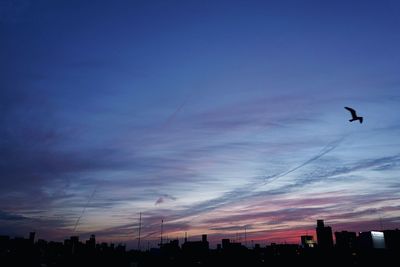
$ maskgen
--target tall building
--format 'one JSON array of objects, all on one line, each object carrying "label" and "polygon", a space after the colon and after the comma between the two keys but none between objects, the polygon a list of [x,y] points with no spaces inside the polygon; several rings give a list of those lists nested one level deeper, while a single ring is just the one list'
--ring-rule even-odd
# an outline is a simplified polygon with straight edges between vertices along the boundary
[{"label": "tall building", "polygon": [[356,247],[356,233],[354,232],[342,231],[340,232],[335,232],[336,246],[337,247],[341,249],[352,249]]},{"label": "tall building", "polygon": [[317,225],[316,229],[317,239],[318,245],[320,248],[327,249],[333,248],[333,242],[332,231],[331,227],[327,226],[324,225],[324,221],[322,220],[317,220]]},{"label": "tall building", "polygon": [[358,236],[358,242],[361,248],[366,249],[372,248],[379,249],[384,249],[385,247],[385,242],[384,233],[379,231],[369,231],[367,232],[360,232]]},{"label": "tall building", "polygon": [[79,242],[79,236],[71,236],[70,238],[71,246],[71,250],[72,254],[75,254],[78,248]]},{"label": "tall building", "polygon": [[35,236],[35,232],[30,232],[29,237],[29,242],[32,244],[34,244]]},{"label": "tall building", "polygon": [[227,249],[229,247],[230,243],[230,239],[222,239],[222,247],[223,249]]},{"label": "tall building", "polygon": [[90,239],[86,241],[86,243],[87,247],[91,249],[95,249],[96,245],[95,235],[92,234],[90,237]]}]

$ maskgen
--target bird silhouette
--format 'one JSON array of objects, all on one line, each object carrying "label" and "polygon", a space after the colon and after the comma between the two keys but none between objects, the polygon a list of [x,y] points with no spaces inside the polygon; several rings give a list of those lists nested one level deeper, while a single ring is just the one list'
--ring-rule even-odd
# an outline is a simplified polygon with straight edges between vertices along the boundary
[{"label": "bird silhouette", "polygon": [[363,117],[357,116],[356,111],[353,109],[349,107],[345,107],[345,109],[349,111],[351,113],[352,117],[353,118],[348,121],[352,122],[356,120],[359,120],[360,123],[364,122],[363,121]]}]

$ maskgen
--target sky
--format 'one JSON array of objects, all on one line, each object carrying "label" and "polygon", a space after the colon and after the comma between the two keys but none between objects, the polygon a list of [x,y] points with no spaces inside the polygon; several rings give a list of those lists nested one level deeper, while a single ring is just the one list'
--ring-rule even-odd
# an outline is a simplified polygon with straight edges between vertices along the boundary
[{"label": "sky", "polygon": [[[394,0],[364,1],[100,1],[0,0],[0,235],[27,236],[29,231],[36,231],[38,238],[60,241],[72,235],[79,235],[83,239],[94,233],[99,240],[136,246],[140,212],[142,216],[141,239],[153,246],[160,240],[160,220],[164,220],[164,239],[183,238],[186,231],[190,240],[198,240],[200,234],[207,234],[213,245],[222,238],[259,243],[286,242],[299,243],[301,234],[315,235],[316,219],[322,219],[336,231],[362,231],[400,228],[400,49],[400,3]],[[351,117],[345,106],[353,107],[364,120],[363,124],[348,121]]]}]

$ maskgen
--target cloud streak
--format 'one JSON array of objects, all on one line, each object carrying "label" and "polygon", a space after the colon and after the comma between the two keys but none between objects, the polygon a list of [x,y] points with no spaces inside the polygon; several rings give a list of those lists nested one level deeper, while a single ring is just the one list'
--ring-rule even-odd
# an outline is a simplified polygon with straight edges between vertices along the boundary
[{"label": "cloud streak", "polygon": [[0,220],[12,221],[16,221],[27,220],[28,218],[21,215],[15,214],[0,210]]},{"label": "cloud streak", "polygon": [[327,145],[318,153],[314,156],[297,166],[284,172],[277,174],[265,177],[264,180],[264,184],[272,183],[272,182],[277,180],[278,179],[296,171],[301,168],[319,159],[336,148],[343,140],[345,138],[341,138],[332,142]]}]

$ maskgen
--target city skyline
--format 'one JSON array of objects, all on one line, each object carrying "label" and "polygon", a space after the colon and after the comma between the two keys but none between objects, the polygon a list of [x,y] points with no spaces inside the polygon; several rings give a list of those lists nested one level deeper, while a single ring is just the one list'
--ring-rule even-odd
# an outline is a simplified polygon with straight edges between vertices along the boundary
[{"label": "city skyline", "polygon": [[316,230],[317,242],[309,235],[301,236],[301,244],[278,244],[274,243],[265,246],[259,243],[245,244],[227,239],[221,239],[216,248],[211,248],[207,235],[203,234],[200,240],[190,241],[185,237],[183,243],[176,239],[168,241],[161,238],[157,248],[152,247],[148,244],[144,249],[138,248],[131,250],[127,250],[126,244],[118,244],[102,242],[97,242],[96,235],[91,235],[89,239],[83,240],[78,236],[72,236],[62,242],[54,242],[36,238],[35,232],[29,232],[29,238],[12,238],[0,235],[0,250],[1,262],[18,266],[24,265],[33,266],[46,266],[50,264],[54,266],[110,266],[157,266],[161,264],[165,266],[221,266],[233,264],[251,266],[268,266],[272,264],[305,264],[326,262],[335,263],[334,265],[357,266],[373,262],[379,262],[384,265],[390,264],[398,260],[398,253],[400,246],[400,230],[369,231],[357,233],[345,231],[335,232],[336,242],[333,244],[331,227],[324,224],[324,220],[318,220]]},{"label": "city skyline", "polygon": [[[164,220],[164,234],[174,239],[188,231],[190,236],[208,235],[209,239],[231,238],[246,231],[247,240],[264,240],[277,243],[299,241],[300,236],[315,230],[315,220],[322,218],[335,230],[361,231],[400,228],[400,141],[400,96],[398,71],[400,67],[400,4],[396,1],[305,1],[301,4],[294,1],[115,1],[98,1],[96,5],[79,1],[41,1],[8,0],[0,5],[0,228],[0,235],[22,235],[34,230],[45,239],[62,240],[72,235],[88,236],[92,233],[106,241],[137,242],[140,212],[142,216],[141,237],[146,240],[159,238],[161,220]],[[343,107],[353,107],[364,119],[363,123],[349,122],[349,113]]]},{"label": "city skyline", "polygon": [[[232,239],[226,237],[210,242],[209,236],[205,234],[195,237],[191,241],[186,231],[183,238],[168,238],[168,236],[163,236],[162,229],[160,233],[160,239],[154,243],[154,240],[136,240],[137,247],[127,245],[130,251],[151,251],[155,252],[159,250],[170,253],[176,249],[189,250],[193,249],[198,250],[242,249],[257,249],[265,247],[277,246],[284,247],[286,244],[289,247],[296,246],[303,249],[311,249],[319,251],[331,251],[335,250],[350,251],[361,251],[371,249],[385,249],[391,251],[396,251],[400,245],[400,231],[398,228],[394,229],[381,229],[378,231],[370,230],[357,233],[345,230],[333,232],[329,225],[325,225],[324,220],[317,220],[317,224],[315,230],[315,234],[307,232],[305,235],[298,236],[298,242],[288,243],[286,241],[282,243],[262,243],[262,240],[247,240],[246,231],[244,237],[238,234]],[[106,243],[108,242],[96,242],[96,235],[92,234],[86,240],[78,235],[71,236],[61,241],[47,240],[38,237],[36,232],[29,232],[29,237],[0,235],[0,240],[2,252],[7,251],[7,247],[15,247],[11,244],[16,243],[19,249],[25,250],[23,244],[38,245],[66,246],[73,250],[73,246],[80,246],[80,250],[85,245],[91,249],[105,247],[115,248],[116,245],[124,251],[128,248],[126,243],[116,242]],[[146,243],[142,245],[140,241]]]}]

